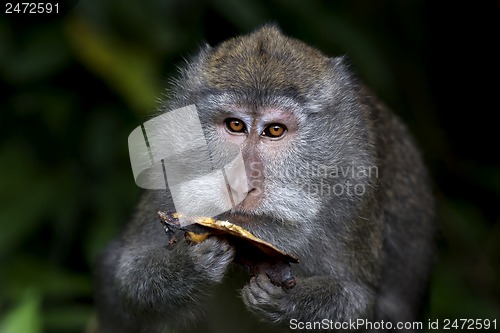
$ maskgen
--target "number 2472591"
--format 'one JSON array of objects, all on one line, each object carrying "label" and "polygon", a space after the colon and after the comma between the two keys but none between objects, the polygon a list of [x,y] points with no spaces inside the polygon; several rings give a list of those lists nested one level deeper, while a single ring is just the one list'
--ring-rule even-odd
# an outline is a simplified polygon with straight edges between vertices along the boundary
[{"label": "number 2472591", "polygon": [[55,14],[59,13],[59,3],[55,3],[53,4],[49,2],[31,3],[27,2],[19,3],[21,2],[13,3],[9,3],[9,2],[5,4],[5,14],[48,14],[55,13]]}]

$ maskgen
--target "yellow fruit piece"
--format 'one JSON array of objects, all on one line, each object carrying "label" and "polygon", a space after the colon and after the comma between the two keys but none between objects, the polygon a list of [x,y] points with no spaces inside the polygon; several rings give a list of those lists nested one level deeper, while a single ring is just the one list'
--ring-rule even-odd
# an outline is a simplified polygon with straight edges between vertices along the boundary
[{"label": "yellow fruit piece", "polygon": [[200,243],[206,240],[210,235],[210,233],[199,234],[192,232],[187,232],[186,235],[187,239],[191,242],[196,243]]}]

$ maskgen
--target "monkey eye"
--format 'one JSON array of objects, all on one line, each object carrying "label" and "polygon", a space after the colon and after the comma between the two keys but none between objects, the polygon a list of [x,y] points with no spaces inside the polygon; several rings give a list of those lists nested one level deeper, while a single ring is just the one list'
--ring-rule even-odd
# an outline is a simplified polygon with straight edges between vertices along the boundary
[{"label": "monkey eye", "polygon": [[236,118],[229,118],[225,120],[225,125],[227,129],[231,132],[236,133],[245,133],[246,131],[246,127],[244,123],[240,120]]},{"label": "monkey eye", "polygon": [[275,123],[268,125],[264,130],[262,134],[264,136],[266,136],[272,138],[278,138],[282,136],[283,136],[287,129],[284,125],[276,123]]}]

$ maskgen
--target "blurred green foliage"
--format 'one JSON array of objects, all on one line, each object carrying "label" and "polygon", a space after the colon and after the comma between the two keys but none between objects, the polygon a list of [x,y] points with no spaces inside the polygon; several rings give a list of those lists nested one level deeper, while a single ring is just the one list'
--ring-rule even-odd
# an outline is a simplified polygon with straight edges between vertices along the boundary
[{"label": "blurred green foliage", "polygon": [[[128,159],[127,138],[130,131],[144,121],[167,93],[164,89],[185,57],[192,55],[203,41],[213,44],[240,33],[246,33],[267,22],[276,22],[287,33],[318,47],[330,55],[347,54],[353,69],[403,118],[417,138],[435,181],[441,230],[440,251],[433,280],[427,318],[487,318],[500,320],[500,173],[495,123],[488,120],[486,111],[494,107],[495,88],[479,84],[500,57],[488,44],[480,44],[474,36],[498,38],[497,3],[467,7],[440,8],[429,1],[304,1],[154,0],[131,2],[115,0],[86,0],[61,15],[27,17],[2,14],[0,23],[0,333],[77,332],[90,331],[93,324],[91,269],[96,257],[108,241],[117,235],[130,214],[139,192],[133,181]],[[464,28],[460,19],[464,15],[481,23]],[[475,64],[472,70],[459,60]]]}]

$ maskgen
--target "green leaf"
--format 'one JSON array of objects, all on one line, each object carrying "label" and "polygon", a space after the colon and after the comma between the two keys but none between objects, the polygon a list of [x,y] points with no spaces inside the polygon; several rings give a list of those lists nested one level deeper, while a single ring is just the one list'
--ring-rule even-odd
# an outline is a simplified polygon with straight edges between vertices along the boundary
[{"label": "green leaf", "polygon": [[8,298],[13,299],[18,298],[25,293],[27,286],[33,286],[44,295],[46,299],[70,299],[78,297],[86,297],[92,293],[91,279],[89,275],[75,273],[47,263],[43,261],[22,255],[18,255],[15,260],[11,262],[7,262],[7,266],[0,276],[0,286],[8,285],[8,289],[4,292]]},{"label": "green leaf", "polygon": [[38,293],[32,290],[29,290],[17,306],[0,319],[0,333],[42,333],[41,314],[40,304],[41,302],[41,298]]}]

